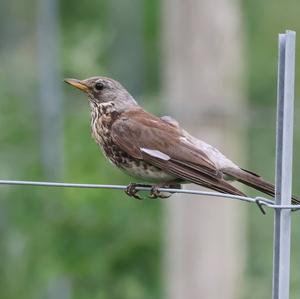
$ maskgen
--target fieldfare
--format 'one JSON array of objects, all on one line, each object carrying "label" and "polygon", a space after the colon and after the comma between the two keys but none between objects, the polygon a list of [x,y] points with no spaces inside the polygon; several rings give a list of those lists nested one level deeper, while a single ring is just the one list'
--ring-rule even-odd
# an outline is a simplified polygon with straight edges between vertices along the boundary
[{"label": "fieldfare", "polygon": [[[156,117],[143,109],[120,83],[112,79],[104,77],[92,77],[84,80],[65,79],[65,82],[85,92],[88,96],[91,114],[91,131],[93,137],[109,161],[128,174],[149,183],[154,183],[151,193],[152,197],[165,197],[156,190],[160,187],[180,187],[182,183],[194,183],[222,193],[245,196],[243,192],[231,185],[228,181],[236,180],[269,195],[274,196],[274,185],[264,180],[257,174],[240,167],[226,157],[218,150],[212,146],[192,136],[186,131],[180,127],[178,123],[170,117]],[[136,184],[130,184],[126,190],[127,194],[138,198]],[[293,203],[300,203],[297,199],[293,197]]]}]

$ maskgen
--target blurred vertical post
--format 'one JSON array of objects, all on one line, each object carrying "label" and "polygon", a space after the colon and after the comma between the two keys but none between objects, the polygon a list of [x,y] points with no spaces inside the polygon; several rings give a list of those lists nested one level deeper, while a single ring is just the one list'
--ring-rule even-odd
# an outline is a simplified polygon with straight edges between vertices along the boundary
[{"label": "blurred vertical post", "polygon": [[[242,60],[242,47],[241,14],[238,1],[222,0],[215,2],[208,0],[193,0],[189,1],[171,0],[164,0],[163,12],[165,63],[165,88],[168,111],[187,129],[196,136],[214,145],[238,163],[242,163],[240,135],[243,124],[243,114],[244,102],[242,80],[243,65]],[[229,299],[238,298],[242,280],[241,276],[244,262],[244,212],[241,204],[228,202],[220,199],[187,197],[177,195],[177,198],[170,200],[166,207],[166,280],[167,298],[177,299],[192,298]]]},{"label": "blurred vertical post", "polygon": [[62,140],[63,136],[62,113],[63,108],[61,86],[59,82],[59,57],[58,53],[59,47],[59,21],[58,0],[38,0],[37,23],[38,58],[38,64],[39,70],[38,74],[39,84],[39,94],[38,98],[40,103],[41,143],[42,159],[45,176],[48,178],[57,178],[62,175],[63,165],[63,147]]},{"label": "blurred vertical post", "polygon": [[144,34],[143,30],[144,26],[144,1],[138,0],[111,0],[108,1],[109,11],[108,10],[109,15],[108,19],[109,23],[109,31],[112,45],[110,48],[109,57],[109,69],[111,76],[116,78],[126,86],[134,95],[141,94],[144,90],[144,77],[145,73],[144,66]]}]

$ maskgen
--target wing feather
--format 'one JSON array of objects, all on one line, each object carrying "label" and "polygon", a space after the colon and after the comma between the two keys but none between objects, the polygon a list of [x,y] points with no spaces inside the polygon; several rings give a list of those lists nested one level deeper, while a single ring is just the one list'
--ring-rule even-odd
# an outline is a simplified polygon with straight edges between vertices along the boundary
[{"label": "wing feather", "polygon": [[134,111],[126,112],[113,123],[112,128],[112,138],[116,144],[131,156],[137,159],[142,159],[151,164],[177,177],[206,187],[224,193],[229,193],[239,195],[244,195],[242,192],[223,180],[222,175],[214,164],[203,151],[189,143],[182,142],[181,137],[181,133],[178,128],[140,109]]},{"label": "wing feather", "polygon": [[214,178],[204,173],[200,172],[194,168],[190,168],[189,165],[181,163],[181,162],[173,159],[169,161],[160,160],[143,154],[143,159],[148,162],[155,166],[168,172],[180,178],[185,180],[205,187],[223,193],[227,193],[236,195],[245,196],[245,194],[221,178],[216,177]]}]

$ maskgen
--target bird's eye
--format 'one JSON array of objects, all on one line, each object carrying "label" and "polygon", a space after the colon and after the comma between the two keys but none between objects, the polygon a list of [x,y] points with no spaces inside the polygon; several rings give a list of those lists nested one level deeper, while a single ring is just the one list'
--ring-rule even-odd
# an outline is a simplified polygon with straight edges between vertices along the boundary
[{"label": "bird's eye", "polygon": [[95,85],[95,89],[98,91],[103,90],[104,86],[104,84],[100,82],[97,82]]}]

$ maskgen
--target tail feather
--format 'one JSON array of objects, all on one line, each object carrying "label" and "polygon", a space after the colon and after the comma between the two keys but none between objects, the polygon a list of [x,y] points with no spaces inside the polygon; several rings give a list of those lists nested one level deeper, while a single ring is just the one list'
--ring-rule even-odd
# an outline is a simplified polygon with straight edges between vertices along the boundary
[{"label": "tail feather", "polygon": [[[236,180],[257,190],[274,197],[275,195],[275,186],[272,184],[264,180],[258,175],[257,174],[247,170],[243,169],[228,168],[223,170],[223,173],[232,177]],[[300,199],[294,196],[292,196],[292,204],[300,204]]]}]

